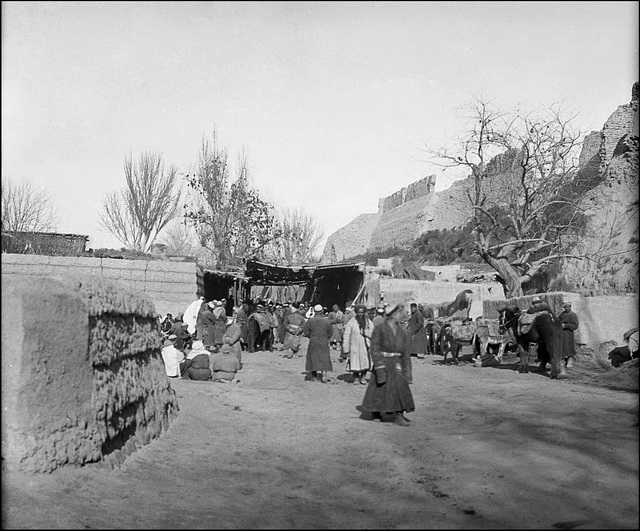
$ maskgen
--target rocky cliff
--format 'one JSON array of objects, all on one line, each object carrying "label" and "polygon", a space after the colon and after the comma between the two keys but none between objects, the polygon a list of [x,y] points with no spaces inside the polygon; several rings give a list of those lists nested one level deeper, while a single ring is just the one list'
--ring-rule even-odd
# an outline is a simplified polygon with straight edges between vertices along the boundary
[{"label": "rocky cliff", "polygon": [[578,252],[594,259],[582,260],[568,260],[563,266],[563,275],[557,279],[560,287],[588,295],[611,295],[638,291],[638,168],[639,154],[638,150],[639,94],[638,83],[634,83],[630,103],[618,107],[605,123],[601,131],[592,132],[585,140],[580,158],[581,167],[592,172],[597,172],[604,177],[603,182],[584,196],[583,206],[590,217],[587,235],[581,243]]}]

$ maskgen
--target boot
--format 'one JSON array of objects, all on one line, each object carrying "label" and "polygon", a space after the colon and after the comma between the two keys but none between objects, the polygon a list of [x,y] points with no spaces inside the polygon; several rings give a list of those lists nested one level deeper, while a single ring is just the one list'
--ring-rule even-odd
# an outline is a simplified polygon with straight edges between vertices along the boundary
[{"label": "boot", "polygon": [[394,418],[393,423],[402,426],[407,426],[409,425],[409,421],[405,418],[401,412],[397,412],[399,413],[396,413]]}]

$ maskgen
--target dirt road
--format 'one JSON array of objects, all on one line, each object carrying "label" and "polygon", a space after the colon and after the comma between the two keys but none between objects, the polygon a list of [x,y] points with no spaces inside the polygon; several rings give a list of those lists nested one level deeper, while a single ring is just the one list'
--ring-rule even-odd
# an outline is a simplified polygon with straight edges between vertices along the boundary
[{"label": "dirt road", "polygon": [[440,356],[415,361],[413,391],[417,410],[407,416],[413,421],[406,427],[361,419],[358,409],[366,387],[350,383],[334,352],[333,381],[326,384],[304,381],[304,358],[284,359],[279,352],[244,353],[244,366],[237,384],[171,380],[179,398],[180,416],[161,438],[132,454],[120,469],[110,470],[96,465],[35,476],[3,472],[3,527],[26,529],[152,528],[355,529],[638,529],[639,449],[637,370],[625,380],[613,369],[606,370],[582,356],[565,380],[553,380],[537,374],[518,375],[510,363],[498,368],[475,368],[469,362],[456,366],[439,365]]}]

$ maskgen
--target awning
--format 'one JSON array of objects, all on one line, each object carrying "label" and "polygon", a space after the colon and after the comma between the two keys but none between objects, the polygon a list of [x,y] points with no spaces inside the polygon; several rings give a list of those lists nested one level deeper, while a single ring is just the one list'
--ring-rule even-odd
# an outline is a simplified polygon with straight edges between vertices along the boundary
[{"label": "awning", "polygon": [[309,282],[325,273],[343,271],[364,271],[365,262],[345,262],[336,264],[320,265],[302,265],[286,266],[257,261],[258,260],[247,260],[245,264],[245,276],[252,284],[267,285],[278,285],[301,284]]}]

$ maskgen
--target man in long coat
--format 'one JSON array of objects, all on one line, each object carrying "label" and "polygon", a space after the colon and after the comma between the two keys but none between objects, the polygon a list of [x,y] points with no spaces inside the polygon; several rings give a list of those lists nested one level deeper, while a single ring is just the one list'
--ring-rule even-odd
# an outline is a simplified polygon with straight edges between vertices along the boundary
[{"label": "man in long coat", "polygon": [[[323,383],[327,383],[327,372],[332,370],[332,364],[330,356],[329,340],[332,336],[332,328],[329,319],[323,315],[323,307],[318,303],[314,308],[314,316],[307,320],[303,326],[303,334],[309,338],[309,343],[307,348],[306,365],[306,371],[311,372],[311,381],[319,381]],[[321,376],[318,376],[317,372],[321,372]]]},{"label": "man in long coat", "polygon": [[367,383],[365,377],[366,373],[372,369],[372,360],[369,352],[370,348],[371,337],[373,332],[374,326],[371,320],[368,316],[364,305],[356,305],[356,317],[348,321],[344,330],[343,341],[343,350],[348,359],[347,369],[354,374],[354,383],[358,382],[363,385]]},{"label": "man in long coat", "polygon": [[241,328],[236,320],[236,316],[233,316],[227,319],[227,328],[225,333],[222,338],[223,344],[226,344],[230,346],[231,351],[238,359],[240,368],[242,368],[242,358],[241,335]]},{"label": "man in long coat", "polygon": [[[428,352],[426,331],[424,325],[424,321],[425,321],[423,313],[419,311],[416,303],[411,303],[410,306],[411,315],[408,321],[407,326],[408,337],[407,348],[408,353],[421,359],[425,359],[425,354]],[[411,376],[408,380],[411,381]]]},{"label": "man in long coat", "polygon": [[575,355],[575,344],[574,331],[579,327],[579,321],[576,313],[571,310],[571,303],[566,301],[563,305],[563,311],[559,314],[558,318],[562,325],[562,350],[566,367],[570,369],[573,365],[573,359]]},{"label": "man in long coat", "polygon": [[210,301],[200,315],[199,323],[200,329],[198,332],[198,340],[202,341],[203,344],[206,349],[212,351],[215,349],[215,326],[216,318],[213,312],[215,305],[215,301]]},{"label": "man in long coat", "polygon": [[284,357],[291,358],[298,353],[301,343],[302,330],[305,323],[305,318],[297,309],[294,302],[291,305],[291,311],[284,318],[285,335],[283,343],[283,350],[292,352],[289,354],[284,353]]},{"label": "man in long coat", "polygon": [[386,415],[392,415],[392,421],[399,425],[405,426],[409,425],[409,420],[404,416],[404,412],[411,412],[416,409],[407,378],[407,363],[410,359],[406,348],[407,336],[406,329],[402,326],[404,306],[399,304],[393,307],[385,307],[385,322],[375,326],[372,333],[370,353],[373,361],[375,374],[369,381],[362,403],[362,409],[372,415],[377,414],[383,422]]}]

